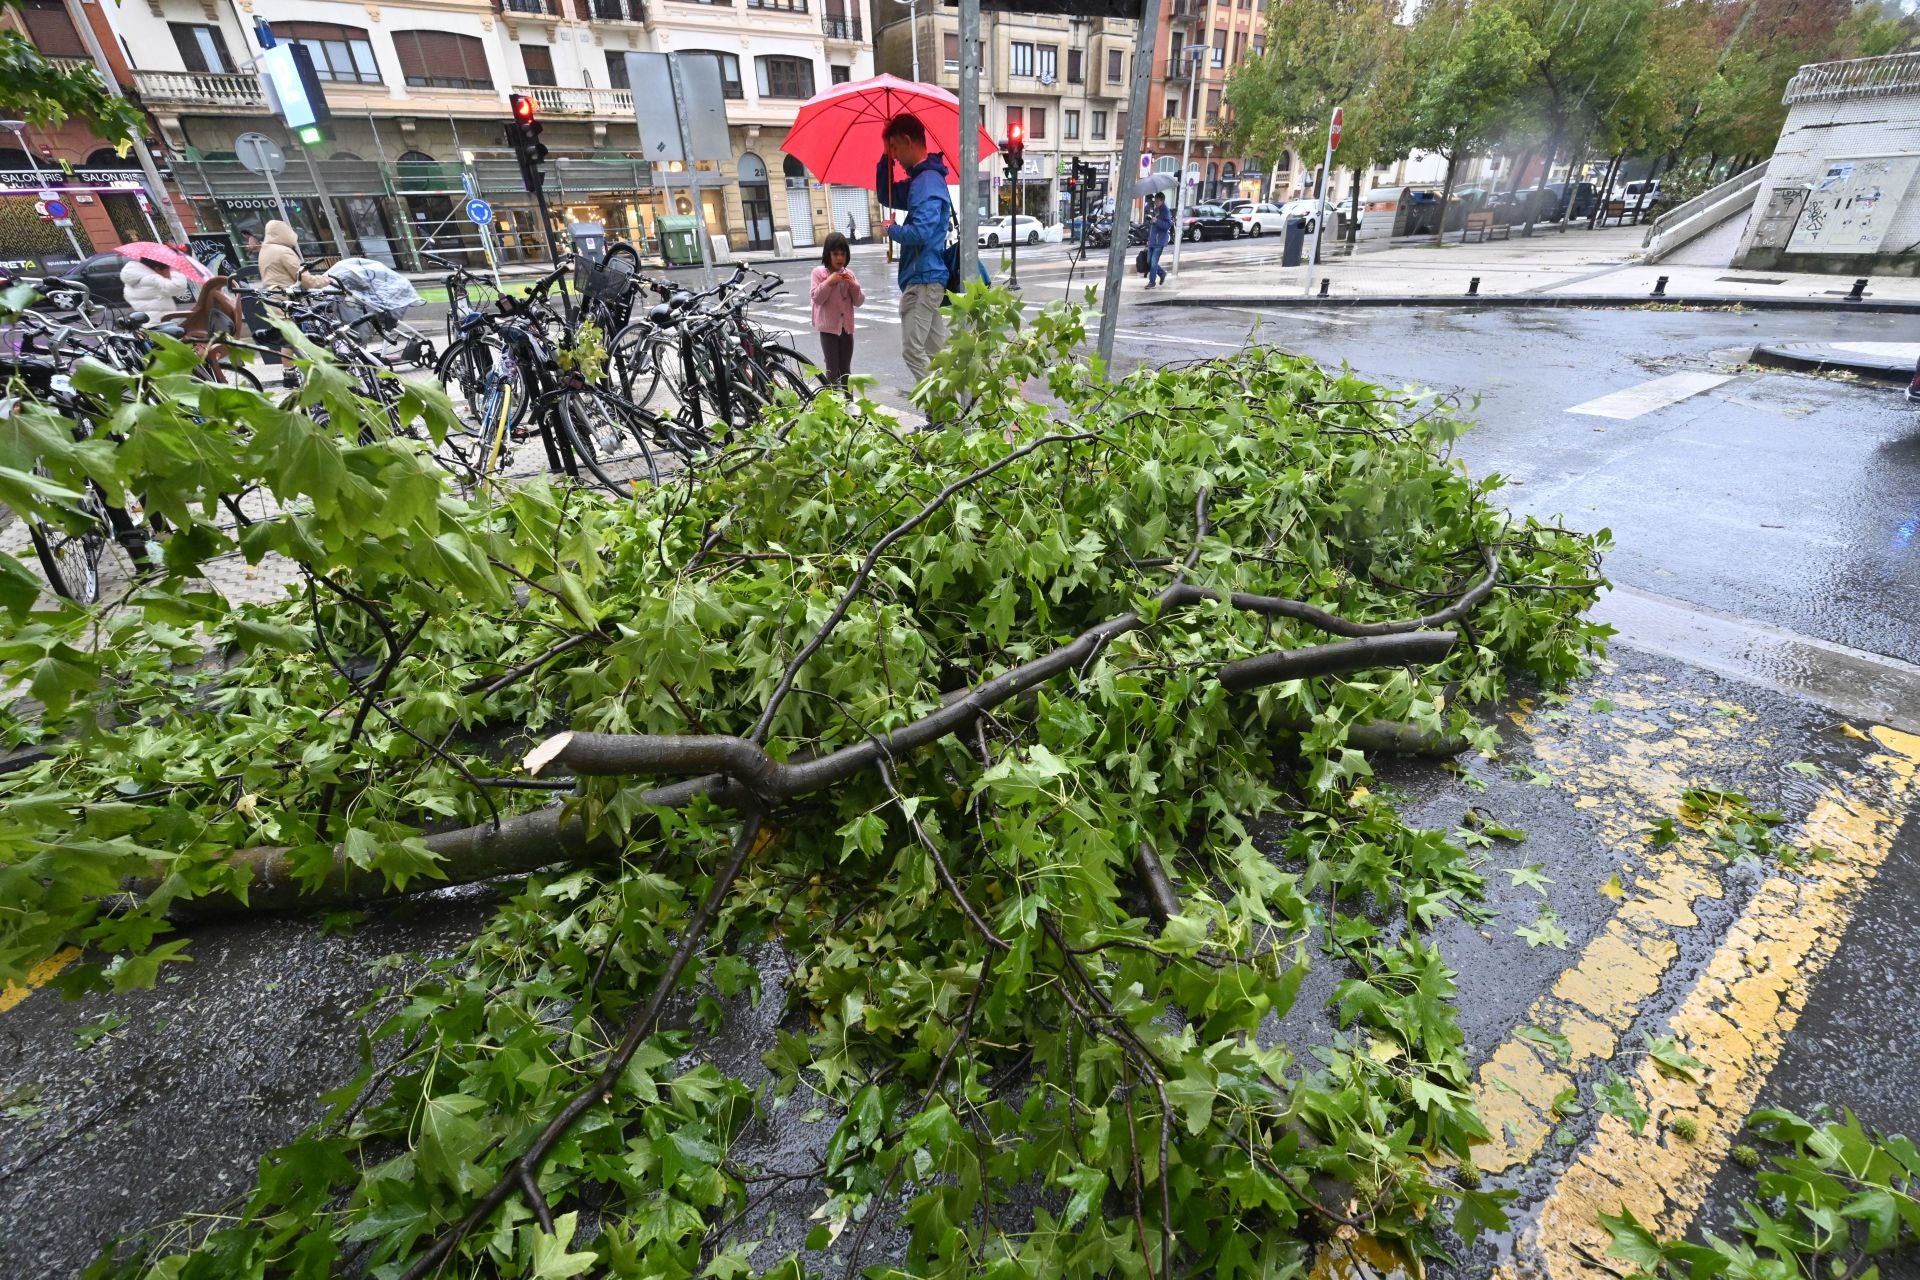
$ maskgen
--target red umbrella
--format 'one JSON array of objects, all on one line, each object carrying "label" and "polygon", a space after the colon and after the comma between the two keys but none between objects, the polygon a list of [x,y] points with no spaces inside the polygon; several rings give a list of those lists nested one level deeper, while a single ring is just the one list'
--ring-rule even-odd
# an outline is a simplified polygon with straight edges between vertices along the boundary
[{"label": "red umbrella", "polygon": [[[872,188],[877,162],[885,153],[881,134],[887,121],[901,112],[913,113],[926,128],[928,149],[949,158],[950,179],[956,177],[959,148],[959,102],[956,96],[938,86],[904,80],[889,74],[838,85],[804,102],[780,149],[800,160],[819,181]],[[979,156],[996,155],[998,146],[984,128],[979,131]]]},{"label": "red umbrella", "polygon": [[173,247],[155,242],[133,242],[117,246],[113,251],[120,256],[145,262],[163,264],[171,270],[182,273],[191,283],[204,283],[209,277],[207,269],[188,255]]}]

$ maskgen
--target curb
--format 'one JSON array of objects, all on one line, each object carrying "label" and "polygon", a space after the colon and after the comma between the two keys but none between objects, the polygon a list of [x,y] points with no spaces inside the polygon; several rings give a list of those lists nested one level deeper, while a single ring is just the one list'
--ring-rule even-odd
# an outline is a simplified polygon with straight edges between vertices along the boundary
[{"label": "curb", "polygon": [[1806,298],[1671,295],[1656,298],[1643,294],[1611,295],[1557,295],[1535,294],[1470,296],[1452,295],[1379,295],[1311,297],[1169,297],[1140,302],[1149,307],[1251,307],[1289,309],[1341,308],[1441,308],[1464,309],[1552,308],[1635,309],[1680,307],[1722,310],[1837,311],[1859,314],[1920,314],[1920,301],[1853,301]]},{"label": "curb", "polygon": [[1823,348],[1815,346],[1800,348],[1785,346],[1759,345],[1754,348],[1749,358],[1751,363],[1761,366],[1814,373],[1839,371],[1852,373],[1858,376],[1893,383],[1904,384],[1914,377],[1915,371],[1912,366],[1901,362],[1847,353],[1828,355],[1822,354]]}]

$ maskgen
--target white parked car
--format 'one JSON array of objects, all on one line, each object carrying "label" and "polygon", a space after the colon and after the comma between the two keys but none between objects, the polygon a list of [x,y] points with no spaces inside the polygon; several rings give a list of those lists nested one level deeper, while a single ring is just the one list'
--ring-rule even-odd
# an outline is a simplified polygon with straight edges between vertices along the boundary
[{"label": "white parked car", "polygon": [[1284,227],[1284,215],[1280,206],[1266,202],[1257,203],[1249,202],[1233,212],[1243,235],[1258,236],[1281,231]]},{"label": "white parked car", "polygon": [[1636,212],[1648,210],[1659,204],[1661,197],[1661,185],[1658,179],[1650,181],[1635,181],[1626,183],[1623,187],[1619,188],[1613,198],[1622,201],[1625,211]]},{"label": "white parked car", "polygon": [[995,247],[1017,241],[1030,245],[1040,243],[1043,226],[1039,220],[1023,215],[982,219],[978,229],[978,245],[985,247]]},{"label": "white parked car", "polygon": [[1305,230],[1309,235],[1316,231],[1319,219],[1324,211],[1329,231],[1338,229],[1339,208],[1331,201],[1306,198],[1287,202],[1281,209],[1283,227],[1286,219],[1298,216],[1307,219]]}]

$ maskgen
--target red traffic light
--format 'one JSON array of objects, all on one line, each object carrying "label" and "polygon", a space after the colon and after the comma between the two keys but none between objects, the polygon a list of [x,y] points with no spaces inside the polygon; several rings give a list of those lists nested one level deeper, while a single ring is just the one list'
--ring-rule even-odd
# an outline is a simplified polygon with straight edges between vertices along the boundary
[{"label": "red traffic light", "polygon": [[510,98],[510,106],[515,120],[523,124],[529,124],[533,122],[535,117],[535,102],[529,95],[513,94]]},{"label": "red traffic light", "polygon": [[1024,132],[1023,125],[1019,123],[1011,123],[1009,127],[1009,139],[1010,145],[1017,148],[1022,145]]}]

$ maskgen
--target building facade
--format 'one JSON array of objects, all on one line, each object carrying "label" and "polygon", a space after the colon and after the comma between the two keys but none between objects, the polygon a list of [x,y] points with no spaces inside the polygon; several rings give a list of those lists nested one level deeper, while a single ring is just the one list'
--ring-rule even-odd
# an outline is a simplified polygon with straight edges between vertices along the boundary
[{"label": "building facade", "polygon": [[1149,95],[1145,147],[1153,172],[1176,173],[1190,137],[1188,168],[1196,200],[1282,198],[1305,179],[1289,154],[1280,157],[1281,164],[1270,166],[1257,157],[1226,153],[1223,140],[1226,117],[1223,102],[1227,79],[1240,64],[1264,50],[1267,0],[1164,0]]},{"label": "building facade", "polygon": [[[1100,189],[1111,182],[1114,166],[1123,161],[1129,79],[1138,26],[1137,20],[989,11],[982,12],[982,59],[980,93],[983,128],[1002,141],[1017,124],[1025,137],[1025,166],[1017,183],[1008,180],[997,161],[982,161],[979,207],[986,214],[1020,212],[1052,224],[1071,216],[1071,199],[1064,180],[1074,160],[1094,166]],[[959,91],[960,59],[957,5],[931,0],[910,5],[903,0],[876,0],[876,62],[881,71]]]},{"label": "building facade", "polygon": [[[479,258],[479,231],[465,216],[467,182],[493,206],[493,246],[505,262],[546,257],[544,235],[503,136],[510,93],[532,96],[550,153],[546,193],[557,223],[601,222],[609,237],[657,247],[662,217],[698,214],[717,246],[741,252],[814,244],[832,228],[869,236],[874,212],[864,191],[826,188],[778,150],[801,102],[831,84],[873,73],[863,17],[853,0],[278,0],[146,0],[145,4],[84,5],[111,15],[114,39],[126,58],[124,81],[155,123],[179,196],[203,232],[225,233],[236,246],[283,208],[309,251],[320,256],[365,255],[411,270],[426,267],[428,251]],[[720,65],[732,153],[727,162],[700,162],[690,187],[683,172],[654,172],[642,136],[673,129],[671,103],[636,103],[626,84],[629,51],[708,55]],[[324,86],[333,117],[322,145],[302,148],[284,130],[253,67],[264,17],[276,42],[304,44]],[[281,146],[288,164],[272,181],[242,165],[234,144],[245,132],[263,133]]]}]

